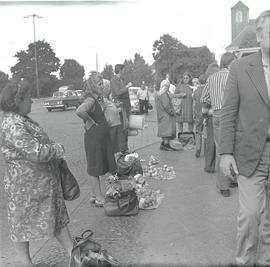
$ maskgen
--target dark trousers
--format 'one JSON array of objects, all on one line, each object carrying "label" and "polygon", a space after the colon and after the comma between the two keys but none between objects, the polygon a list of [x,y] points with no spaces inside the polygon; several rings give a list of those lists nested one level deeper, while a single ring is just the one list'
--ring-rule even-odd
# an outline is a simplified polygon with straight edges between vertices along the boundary
[{"label": "dark trousers", "polygon": [[207,119],[206,128],[206,133],[207,137],[205,140],[205,153],[204,151],[205,157],[205,171],[209,172],[213,172],[215,171],[216,159],[216,149],[214,139],[213,128],[213,124],[212,117],[208,117]]},{"label": "dark trousers", "polygon": [[140,98],[139,103],[140,114],[144,114],[144,113],[148,114],[148,105],[149,101],[147,100],[141,100]]}]

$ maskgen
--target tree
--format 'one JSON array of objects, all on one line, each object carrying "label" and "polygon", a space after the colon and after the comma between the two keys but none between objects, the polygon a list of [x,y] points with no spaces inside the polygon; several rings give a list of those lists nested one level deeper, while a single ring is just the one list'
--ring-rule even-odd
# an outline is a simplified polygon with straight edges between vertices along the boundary
[{"label": "tree", "polygon": [[247,31],[243,37],[242,38],[240,43],[239,48],[244,48],[255,47],[259,46],[259,45],[256,38],[256,33],[253,31]]},{"label": "tree", "polygon": [[127,82],[132,82],[134,86],[140,86],[143,80],[148,85],[152,85],[153,83],[153,78],[152,71],[150,67],[145,61],[143,57],[139,54],[137,52],[134,56],[134,60],[125,60],[124,65],[123,73],[122,76],[124,81]]},{"label": "tree", "polygon": [[177,39],[173,37],[168,34],[164,34],[164,35],[160,37],[160,39],[155,41],[153,45],[153,52],[152,54],[155,61],[155,68],[158,76],[162,78],[163,79],[167,73],[169,73],[171,78],[172,82],[175,82],[176,78],[175,67],[174,68],[175,60],[178,56],[179,58],[179,53],[184,52],[186,51],[187,47],[184,45]]},{"label": "tree", "polygon": [[83,85],[85,72],[84,67],[79,64],[76,60],[72,59],[65,59],[63,64],[60,69],[60,77],[62,81],[63,85],[73,84],[74,86],[77,90],[81,89]]},{"label": "tree", "polygon": [[8,74],[4,73],[5,72],[0,71],[0,92],[1,92],[9,80],[9,78]]},{"label": "tree", "polygon": [[154,64],[156,72],[156,80],[159,81],[165,78],[165,74],[169,73],[171,82],[175,84],[179,82],[181,77],[185,71],[189,71],[193,77],[198,77],[202,73],[206,71],[207,67],[210,62],[214,61],[214,56],[206,46],[200,47],[191,47],[189,48],[183,44],[175,38],[167,34],[165,34],[159,38],[161,39],[155,41],[153,45],[153,56],[155,60]]},{"label": "tree", "polygon": [[[51,74],[59,70],[60,64],[60,60],[56,56],[54,52],[49,43],[44,40],[36,42],[37,55],[38,71],[39,82],[40,94],[42,96],[46,96],[50,95],[51,91],[46,82],[50,81],[55,81],[55,77],[51,76]],[[23,78],[27,80],[32,86],[32,96],[36,96],[37,92],[36,91],[35,55],[34,48],[34,43],[30,43],[27,50],[23,50],[16,53],[15,56],[18,61],[11,69],[12,74],[14,79]]]},{"label": "tree", "polygon": [[114,73],[112,65],[106,64],[101,74],[102,74],[103,78],[108,80],[112,80],[111,79]]}]

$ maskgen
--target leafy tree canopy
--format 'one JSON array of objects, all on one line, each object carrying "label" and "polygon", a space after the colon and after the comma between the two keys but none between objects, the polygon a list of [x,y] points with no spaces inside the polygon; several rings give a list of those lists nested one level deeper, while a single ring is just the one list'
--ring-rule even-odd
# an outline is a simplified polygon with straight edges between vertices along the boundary
[{"label": "leafy tree canopy", "polygon": [[190,48],[181,43],[179,40],[173,37],[168,34],[165,34],[159,38],[161,39],[155,41],[153,45],[153,52],[152,54],[155,61],[154,64],[156,72],[156,80],[164,79],[167,72],[170,76],[171,83],[178,83],[182,75],[185,71],[189,71],[193,77],[197,77],[207,69],[208,64],[214,60],[214,56],[209,50],[206,46],[193,48],[193,47]]},{"label": "leafy tree canopy", "polygon": [[[51,93],[51,89],[44,82],[55,80],[54,76],[51,77],[52,73],[58,71],[60,66],[60,60],[56,56],[50,44],[44,40],[40,41],[40,40],[36,42],[38,73],[39,81],[40,95],[45,96],[49,95]],[[18,62],[10,69],[13,75],[13,78],[25,78],[32,86],[32,96],[36,96],[37,93],[36,88],[36,76],[35,47],[35,43],[30,43],[27,50],[23,50],[16,53],[15,56]]]},{"label": "leafy tree canopy", "polygon": [[143,80],[147,85],[152,85],[153,83],[153,77],[151,67],[146,63],[144,59],[140,54],[136,53],[133,60],[125,60],[124,64],[123,75],[122,74],[123,78],[126,82],[132,82],[134,86],[140,86]]},{"label": "leafy tree canopy", "polygon": [[256,33],[252,31],[247,31],[245,35],[243,37],[240,43],[239,48],[244,48],[255,47],[259,46],[259,45],[256,38]]},{"label": "leafy tree canopy", "polygon": [[74,85],[75,89],[77,89],[77,90],[82,88],[84,79],[85,72],[84,67],[79,64],[76,60],[72,59],[65,59],[64,64],[61,66],[60,71],[60,77],[62,81],[63,85],[72,84]]}]

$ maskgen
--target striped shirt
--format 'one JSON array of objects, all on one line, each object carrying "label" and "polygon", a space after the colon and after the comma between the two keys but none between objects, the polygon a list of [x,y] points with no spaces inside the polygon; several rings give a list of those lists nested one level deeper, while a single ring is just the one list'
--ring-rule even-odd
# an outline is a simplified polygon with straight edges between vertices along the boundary
[{"label": "striped shirt", "polygon": [[201,104],[206,104],[210,105],[213,109],[214,111],[216,110],[220,110],[222,106],[222,101],[227,79],[228,78],[229,70],[224,68],[208,77],[206,84],[203,90],[202,96],[200,100]]}]

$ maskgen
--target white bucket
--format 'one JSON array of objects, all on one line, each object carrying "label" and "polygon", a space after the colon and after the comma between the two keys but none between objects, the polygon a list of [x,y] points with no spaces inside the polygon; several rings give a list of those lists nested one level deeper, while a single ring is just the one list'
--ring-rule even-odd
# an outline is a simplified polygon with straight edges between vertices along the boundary
[{"label": "white bucket", "polygon": [[129,128],[134,129],[143,129],[144,127],[144,115],[133,115],[133,114],[129,116]]}]

